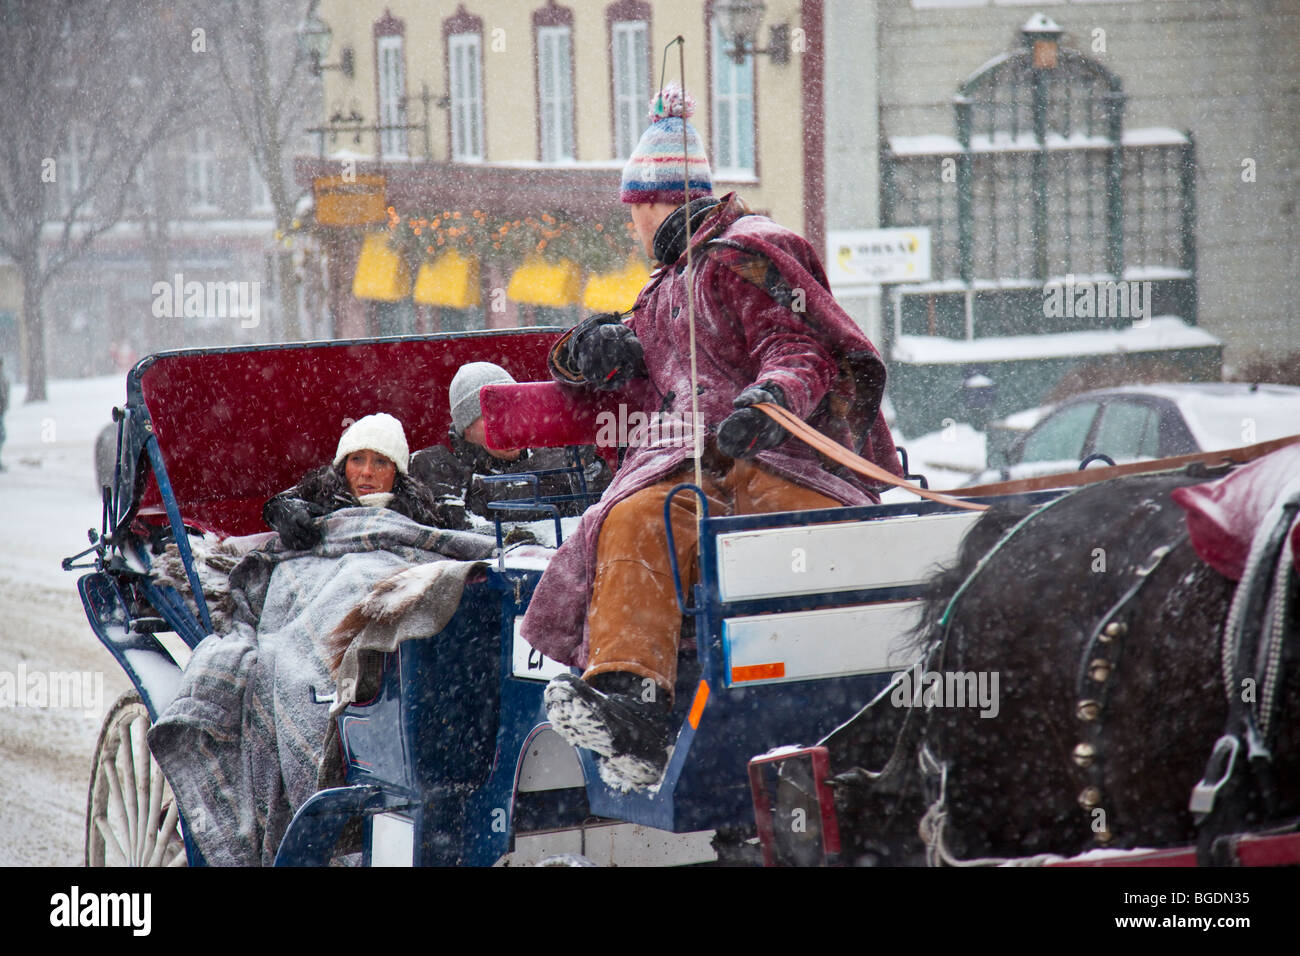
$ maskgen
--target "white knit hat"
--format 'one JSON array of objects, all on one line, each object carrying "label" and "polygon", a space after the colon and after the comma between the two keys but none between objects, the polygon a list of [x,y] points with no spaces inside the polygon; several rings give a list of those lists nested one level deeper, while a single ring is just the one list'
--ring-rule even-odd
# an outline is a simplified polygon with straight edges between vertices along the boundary
[{"label": "white knit hat", "polygon": [[516,384],[515,379],[503,368],[490,362],[473,362],[462,366],[453,378],[449,388],[449,402],[453,426],[460,435],[481,416],[480,390],[484,385],[505,384]]},{"label": "white knit hat", "polygon": [[409,450],[403,427],[399,420],[387,413],[376,413],[357,420],[341,436],[333,462],[335,467],[351,453],[368,449],[383,455],[394,462],[398,471],[404,475],[408,474]]}]

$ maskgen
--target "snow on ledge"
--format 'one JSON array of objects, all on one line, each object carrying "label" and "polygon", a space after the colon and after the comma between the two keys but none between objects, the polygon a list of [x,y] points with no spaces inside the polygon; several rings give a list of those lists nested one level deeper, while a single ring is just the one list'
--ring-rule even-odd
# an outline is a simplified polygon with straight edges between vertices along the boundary
[{"label": "snow on ledge", "polygon": [[1160,316],[1152,319],[1146,327],[1120,330],[1101,330],[955,340],[942,337],[909,335],[900,336],[892,349],[890,360],[921,364],[950,364],[1075,356],[1136,353],[1216,346],[1223,344],[1216,337],[1200,328],[1189,325],[1178,316]]},{"label": "snow on ledge", "polygon": [[1122,145],[1130,146],[1186,145],[1190,142],[1185,134],[1175,129],[1166,127],[1150,127],[1127,130],[1122,134]]},{"label": "snow on ledge", "polygon": [[894,136],[889,138],[889,150],[898,156],[915,155],[936,155],[962,152],[962,147],[958,140],[952,136],[940,134],[911,136]]},{"label": "snow on ledge", "polygon": [[[916,156],[960,154],[965,150],[955,137],[944,134],[890,136],[888,140],[890,151],[897,156]],[[1039,143],[1031,130],[1022,130],[1014,137],[1007,131],[996,131],[992,134],[976,134],[971,137],[970,152],[975,153],[1018,151],[1038,151]],[[1123,131],[1121,145],[1133,147],[1186,145],[1190,141],[1184,133],[1170,127],[1151,127]],[[1113,141],[1104,135],[1090,135],[1076,131],[1067,137],[1055,132],[1048,132],[1046,145],[1049,150],[1074,149],[1104,149],[1113,145]]]}]

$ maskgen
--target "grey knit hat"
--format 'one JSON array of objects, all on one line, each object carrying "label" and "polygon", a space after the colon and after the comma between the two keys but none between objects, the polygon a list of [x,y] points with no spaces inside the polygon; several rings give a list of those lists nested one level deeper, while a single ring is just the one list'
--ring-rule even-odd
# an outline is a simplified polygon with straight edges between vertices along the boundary
[{"label": "grey knit hat", "polygon": [[455,375],[449,387],[449,402],[453,426],[457,434],[463,435],[465,431],[481,414],[479,391],[484,385],[505,384],[516,384],[515,379],[504,369],[490,362],[473,362],[462,366]]}]

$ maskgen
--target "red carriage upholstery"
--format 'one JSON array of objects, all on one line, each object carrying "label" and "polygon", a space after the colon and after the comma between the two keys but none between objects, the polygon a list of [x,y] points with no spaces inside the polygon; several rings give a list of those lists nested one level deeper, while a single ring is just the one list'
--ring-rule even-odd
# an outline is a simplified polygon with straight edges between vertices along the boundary
[{"label": "red carriage upholstery", "polygon": [[617,446],[608,442],[597,443],[600,414],[606,412],[618,419],[617,397],[609,393],[589,393],[551,381],[540,382],[485,386],[480,393],[486,441],[490,448],[504,449],[595,444],[612,469],[617,465]]},{"label": "red carriage upholstery", "polygon": [[[1185,511],[1190,538],[1199,556],[1218,572],[1233,580],[1240,580],[1244,571],[1254,533],[1285,486],[1300,473],[1300,444],[1293,444],[1265,456],[1215,481],[1176,489],[1171,496]],[[1294,555],[1300,558],[1300,524],[1292,532],[1290,544]]]},{"label": "red carriage upholstery", "polygon": [[[309,470],[332,460],[340,434],[351,421],[375,412],[388,412],[403,422],[410,451],[446,442],[450,423],[447,386],[460,366],[471,361],[494,361],[522,381],[547,376],[546,356],[560,329],[524,329],[370,341],[330,342],[167,353],[144,360],[135,371],[183,517],[190,525],[226,536],[268,531],[260,516],[266,498],[296,483]],[[150,473],[141,498],[140,514],[161,524],[166,521],[155,476]]]}]

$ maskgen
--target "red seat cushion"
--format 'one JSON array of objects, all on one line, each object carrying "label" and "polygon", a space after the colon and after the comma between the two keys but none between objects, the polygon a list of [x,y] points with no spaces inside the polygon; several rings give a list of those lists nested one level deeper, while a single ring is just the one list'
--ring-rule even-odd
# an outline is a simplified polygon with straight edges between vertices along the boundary
[{"label": "red seat cushion", "polygon": [[[1244,571],[1254,533],[1284,487],[1300,473],[1300,443],[1283,448],[1240,468],[1221,479],[1175,490],[1171,496],[1185,511],[1191,541],[1199,556],[1214,569],[1232,580],[1240,580]],[[1294,554],[1300,556],[1300,524],[1292,530],[1291,545]]]},{"label": "red seat cushion", "polygon": [[[613,393],[592,393],[548,381],[486,386],[480,390],[480,404],[484,422],[485,439],[489,447],[497,449],[556,447],[597,444],[598,417],[602,411],[617,416],[618,396]],[[597,446],[597,450],[613,468],[617,461],[617,448]]]}]

